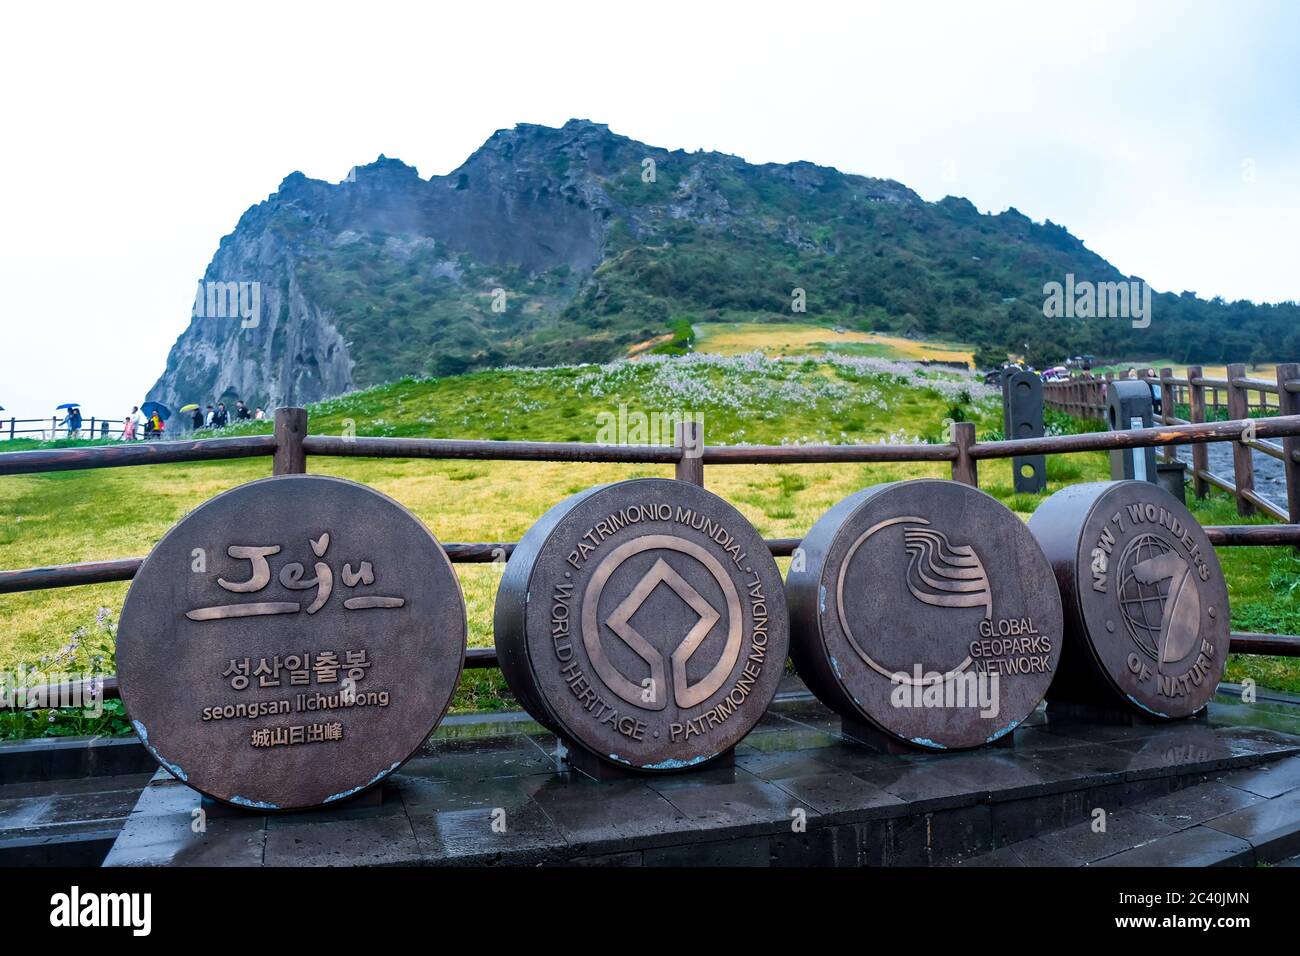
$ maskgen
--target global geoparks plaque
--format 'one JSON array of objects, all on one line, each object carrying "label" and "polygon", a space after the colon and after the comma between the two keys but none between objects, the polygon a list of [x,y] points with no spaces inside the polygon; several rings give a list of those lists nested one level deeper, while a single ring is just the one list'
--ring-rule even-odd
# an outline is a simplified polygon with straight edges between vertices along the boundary
[{"label": "global geoparks plaque", "polygon": [[1065,651],[1060,672],[1047,697],[1098,706],[1119,705],[1158,719],[1186,717],[1202,709],[1212,697],[1225,669],[1230,640],[1229,592],[1214,550],[1203,529],[1182,503],[1160,487],[1148,481],[1124,480],[1073,485],[1056,492],[1039,506],[1028,524],[1054,566],[1065,604]]},{"label": "global geoparks plaque", "polygon": [[727,752],[753,727],[775,695],[788,649],[787,615],[779,571],[763,540],[736,508],[694,484],[666,479],[637,479],[596,487],[572,496],[551,509],[523,536],[507,565],[496,602],[495,631],[500,665],[513,691],[532,715],[564,740],[611,765],[643,771],[670,771],[700,765]]},{"label": "global geoparks plaque", "polygon": [[270,478],[242,485],[205,503],[180,521],[149,554],[129,590],[118,631],[117,666],[123,703],[140,738],[163,766],[191,787],[223,802],[264,810],[285,810],[326,804],[349,797],[379,782],[411,755],[434,729],[449,706],[463,663],[466,638],[465,608],[458,582],[443,549],[422,522],[395,501],[362,485],[336,478],[303,475]]},{"label": "global geoparks plaque", "polygon": [[786,582],[791,616],[791,655],[801,676],[818,697],[847,720],[911,745],[933,749],[969,748],[993,742],[1011,732],[1039,704],[1051,681],[1061,653],[1062,607],[1049,563],[1021,520],[998,501],[970,486],[946,480],[914,480],[876,485],[841,501],[815,524],[795,553]]}]

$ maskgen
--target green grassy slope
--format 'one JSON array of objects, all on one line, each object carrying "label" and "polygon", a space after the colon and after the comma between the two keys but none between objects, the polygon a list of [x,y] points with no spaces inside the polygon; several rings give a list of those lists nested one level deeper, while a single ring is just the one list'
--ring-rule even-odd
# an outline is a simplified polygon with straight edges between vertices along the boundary
[{"label": "green grassy slope", "polygon": [[[667,412],[703,414],[706,439],[710,444],[939,440],[942,419],[973,420],[982,439],[999,437],[1000,411],[996,398],[966,377],[882,360],[837,356],[779,361],[754,354],[727,357],[697,354],[599,366],[491,371],[431,380],[409,379],[320,403],[309,409],[312,433],[576,441],[602,441],[603,414]],[[227,488],[270,474],[268,459],[137,467],[0,478],[0,568],[143,555],[187,511]],[[308,470],[364,481],[407,505],[444,541],[515,540],[556,501],[591,484],[635,476],[672,474],[667,466],[311,458]],[[93,668],[112,673],[111,627],[128,585],[112,584],[0,596],[0,672],[25,665],[68,671]],[[734,503],[765,536],[799,536],[833,503],[868,484],[908,477],[947,475],[946,465],[904,463],[881,465],[710,466],[706,486]],[[1235,628],[1300,633],[1300,563],[1285,548],[1222,549],[1231,592]],[[471,645],[488,647],[499,565],[457,565],[469,611]],[[454,704],[457,709],[489,709],[509,705],[498,671],[469,671]],[[1089,453],[1049,459],[1049,492],[1072,482],[1107,478],[1106,455]],[[1300,691],[1300,670],[1286,660],[1235,658],[1228,676],[1253,676],[1264,685]],[[984,462],[980,487],[1026,517],[1043,497],[1013,494],[1009,462]],[[1218,495],[1192,506],[1204,523],[1239,523],[1230,500]],[[1086,427],[1053,414],[1053,428]],[[270,431],[270,423],[256,423],[237,431]],[[32,733],[33,727],[10,727],[10,733]],[[55,729],[83,726],[56,722]]]}]

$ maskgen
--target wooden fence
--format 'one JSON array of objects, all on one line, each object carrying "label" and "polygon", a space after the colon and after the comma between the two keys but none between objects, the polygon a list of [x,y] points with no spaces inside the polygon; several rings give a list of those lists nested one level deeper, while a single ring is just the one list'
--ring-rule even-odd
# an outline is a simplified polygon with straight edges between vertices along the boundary
[{"label": "wooden fence", "polygon": [[[1248,377],[1244,364],[1227,365],[1225,378],[1206,377],[1199,366],[1188,367],[1186,377],[1176,377],[1171,368],[1133,370],[1133,377],[1157,388],[1162,411],[1155,417],[1164,424],[1178,426],[1217,421],[1220,415],[1239,424],[1238,433],[1233,440],[1233,477],[1229,478],[1210,471],[1205,444],[1192,445],[1192,484],[1195,495],[1202,499],[1211,485],[1236,497],[1238,513],[1245,516],[1261,512],[1281,522],[1300,525],[1300,438],[1285,435],[1280,442],[1267,440],[1259,425],[1269,417],[1300,415],[1300,363],[1278,364],[1274,381]],[[1066,381],[1044,382],[1044,405],[1081,418],[1105,418],[1105,389],[1109,382],[1130,378],[1128,371],[1095,376],[1090,373],[1076,374]],[[1288,506],[1282,508],[1256,492],[1252,450],[1282,461]],[[1188,407],[1188,419],[1178,417],[1174,412],[1180,404]],[[1174,447],[1165,445],[1164,460],[1174,460]]]},{"label": "wooden fence", "polygon": [[[1188,443],[1195,450],[1210,442],[1239,440],[1245,420],[1174,425],[1168,427],[986,442],[976,442],[974,423],[955,423],[952,442],[940,444],[871,444],[795,446],[706,446],[700,422],[680,423],[675,445],[607,445],[591,443],[360,437],[309,435],[307,411],[299,408],[276,409],[273,435],[81,447],[0,453],[0,476],[191,461],[271,457],[273,475],[307,473],[308,456],[673,464],[676,478],[703,486],[706,466],[754,464],[930,462],[949,462],[952,479],[978,487],[978,462],[1024,455],[1059,454],[1152,446],[1168,448]],[[0,594],[128,580],[138,572],[144,557],[0,571]],[[1278,525],[1208,526],[1205,530],[1215,547],[1300,545],[1300,522]],[[1231,652],[1300,657],[1300,636],[1233,632]],[[454,563],[490,563],[512,553],[513,542],[442,543]],[[1258,439],[1280,438],[1293,445],[1300,440],[1300,413],[1292,412],[1257,421]],[[496,667],[495,648],[469,649],[466,667]],[[766,541],[773,556],[791,556],[802,539],[785,538]],[[116,696],[116,684],[110,677],[101,684],[106,697]]]},{"label": "wooden fence", "polygon": [[[53,416],[49,418],[31,419],[0,419],[0,439],[13,439],[30,435],[37,435],[42,440],[56,440],[61,437],[67,438],[67,427],[59,416]],[[94,417],[84,418],[80,431],[83,440],[121,438],[123,431],[123,420],[111,421],[107,419]]]}]

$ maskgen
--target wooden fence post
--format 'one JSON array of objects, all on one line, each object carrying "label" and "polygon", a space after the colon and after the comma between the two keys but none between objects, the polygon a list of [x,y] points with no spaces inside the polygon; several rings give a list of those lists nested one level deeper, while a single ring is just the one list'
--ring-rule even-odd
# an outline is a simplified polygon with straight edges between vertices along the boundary
[{"label": "wooden fence post", "polygon": [[[1202,423],[1206,421],[1205,386],[1199,381],[1203,376],[1203,368],[1199,366],[1189,366],[1187,372],[1189,395],[1189,420],[1194,423]],[[1208,470],[1208,447],[1203,443],[1191,444],[1192,474],[1192,483],[1195,496],[1200,500],[1206,497],[1208,485],[1202,474]]]},{"label": "wooden fence post", "polygon": [[[1164,367],[1159,370],[1162,409],[1161,420],[1163,424],[1169,425],[1173,424],[1174,391],[1172,383],[1173,369],[1169,367]],[[1166,462],[1172,462],[1176,460],[1176,447],[1172,445],[1166,445],[1163,451],[1163,457]]]},{"label": "wooden fence post", "polygon": [[303,440],[307,432],[308,416],[305,408],[283,407],[275,409],[274,432],[276,444],[273,460],[273,475],[305,474],[307,470]]},{"label": "wooden fence post", "polygon": [[[1296,460],[1300,452],[1300,436],[1289,436],[1282,439],[1289,520],[1293,524],[1300,524],[1300,461]],[[1276,370],[1279,404],[1278,415],[1300,415],[1300,393],[1288,391],[1287,382],[1300,384],[1300,363],[1285,363],[1278,365]]]},{"label": "wooden fence post", "polygon": [[957,458],[952,461],[952,479],[978,488],[978,462],[970,455],[970,449],[976,442],[975,424],[971,422],[955,422],[952,427],[954,443],[957,447]]},{"label": "wooden fence post", "polygon": [[704,487],[703,438],[703,425],[700,421],[689,419],[675,423],[675,444],[683,450],[682,457],[675,463],[675,479]]},{"label": "wooden fence post", "polygon": [[[1234,482],[1236,490],[1238,514],[1245,516],[1253,514],[1255,510],[1254,505],[1244,497],[1245,492],[1254,488],[1253,462],[1251,449],[1238,438],[1232,444],[1233,454]],[[1246,389],[1238,384],[1238,380],[1245,377],[1245,365],[1240,363],[1227,365],[1228,393],[1228,415],[1230,419],[1249,419],[1248,397]]]}]

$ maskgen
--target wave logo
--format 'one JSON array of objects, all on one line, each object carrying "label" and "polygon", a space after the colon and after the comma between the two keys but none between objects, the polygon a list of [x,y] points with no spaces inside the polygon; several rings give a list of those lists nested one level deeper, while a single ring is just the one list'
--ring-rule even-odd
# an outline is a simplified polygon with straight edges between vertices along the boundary
[{"label": "wave logo", "polygon": [[904,544],[909,557],[909,565],[906,579],[908,590],[919,601],[931,606],[950,608],[965,608],[982,607],[985,620],[992,618],[992,597],[988,576],[978,556],[970,545],[953,545],[942,532],[919,525],[909,525],[904,528]]}]

